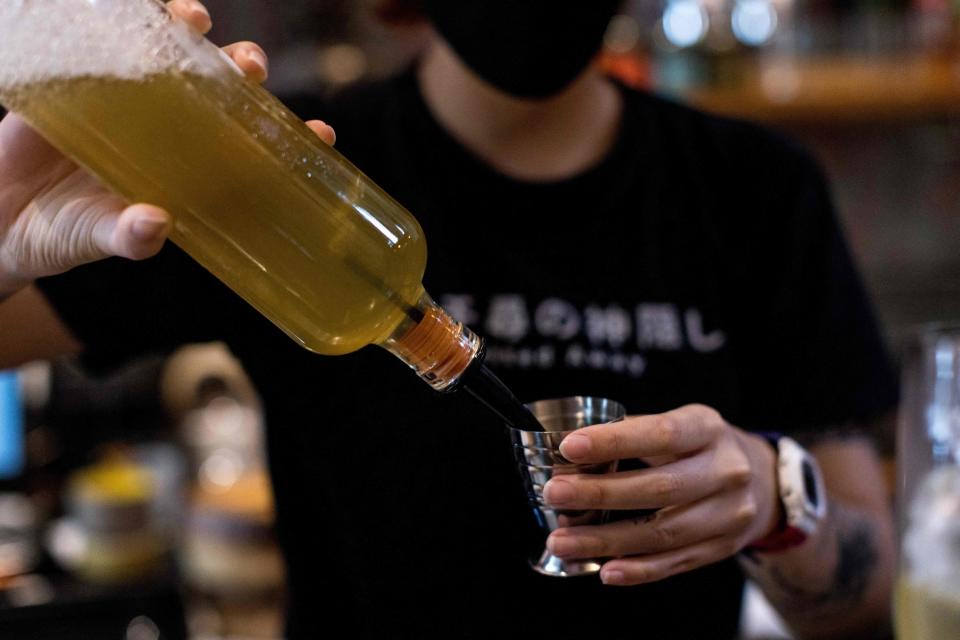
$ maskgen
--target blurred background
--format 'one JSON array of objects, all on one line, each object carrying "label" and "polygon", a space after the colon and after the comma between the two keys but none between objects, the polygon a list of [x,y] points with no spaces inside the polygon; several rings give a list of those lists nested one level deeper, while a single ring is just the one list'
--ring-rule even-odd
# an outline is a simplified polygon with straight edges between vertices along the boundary
[{"label": "blurred background", "polygon": [[[7,638],[164,638],[280,638],[282,622],[282,565],[274,542],[269,481],[264,469],[263,422],[257,396],[239,365],[220,344],[188,346],[170,357],[147,358],[107,377],[91,377],[73,361],[40,362],[0,375],[0,629]],[[610,26],[599,65],[623,82],[716,112],[756,121],[784,131],[810,148],[827,170],[847,233],[894,350],[898,352],[907,334],[919,323],[960,319],[960,0],[642,0],[628,2]],[[256,40],[272,55],[270,89],[281,95],[304,91],[332,93],[388,75],[408,64],[425,43],[426,29],[413,21],[388,27],[375,16],[373,0],[206,0],[215,20],[214,41]],[[743,634],[776,633],[751,621]]]},{"label": "blurred background", "polygon": [[[922,321],[960,319],[960,183],[957,179],[960,166],[960,0],[629,0],[609,27],[602,66],[628,84],[667,95],[710,111],[761,122],[784,131],[810,148],[826,168],[850,240],[892,340],[897,341],[910,326]],[[375,14],[376,0],[288,0],[280,6],[267,0],[209,0],[215,23],[213,38],[220,43],[243,37],[262,43],[271,56],[270,88],[281,96],[302,91],[335,92],[353,83],[375,80],[405,67],[420,49],[426,35],[423,27],[414,22],[387,27]]]}]

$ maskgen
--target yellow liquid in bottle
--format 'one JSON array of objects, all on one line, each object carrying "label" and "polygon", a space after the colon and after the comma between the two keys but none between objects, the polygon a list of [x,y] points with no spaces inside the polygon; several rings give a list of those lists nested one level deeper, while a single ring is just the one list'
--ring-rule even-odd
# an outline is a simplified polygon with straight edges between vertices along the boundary
[{"label": "yellow liquid in bottle", "polygon": [[26,118],[53,143],[131,202],[146,202],[167,208],[176,219],[172,239],[196,260],[309,350],[324,354],[345,354],[368,344],[382,342],[393,333],[422,296],[427,247],[420,227],[408,212],[321,141],[270,94],[231,72],[201,76],[169,69],[137,79],[82,76],[50,80],[0,89],[0,100]]},{"label": "yellow liquid in bottle", "polygon": [[0,103],[23,116],[53,144],[131,202],[158,204],[174,214],[173,240],[201,264],[307,349],[327,355],[347,354],[369,344],[381,345],[403,361],[436,390],[467,388],[506,423],[540,428],[533,417],[483,363],[482,340],[436,305],[422,289],[427,249],[420,225],[407,211],[318,137],[268,92],[246,79],[221,51],[168,14],[160,0],[32,0],[28,2],[0,2]]}]

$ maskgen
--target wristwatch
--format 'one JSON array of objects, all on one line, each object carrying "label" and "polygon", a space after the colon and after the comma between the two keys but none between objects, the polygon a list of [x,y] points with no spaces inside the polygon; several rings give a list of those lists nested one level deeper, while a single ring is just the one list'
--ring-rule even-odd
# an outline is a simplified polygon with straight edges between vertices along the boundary
[{"label": "wristwatch", "polygon": [[800,545],[815,533],[826,514],[827,498],[819,466],[813,456],[794,440],[788,437],[773,433],[761,433],[777,453],[777,471],[778,489],[784,515],[779,526],[768,535],[749,544],[744,550],[749,553],[774,553]]}]

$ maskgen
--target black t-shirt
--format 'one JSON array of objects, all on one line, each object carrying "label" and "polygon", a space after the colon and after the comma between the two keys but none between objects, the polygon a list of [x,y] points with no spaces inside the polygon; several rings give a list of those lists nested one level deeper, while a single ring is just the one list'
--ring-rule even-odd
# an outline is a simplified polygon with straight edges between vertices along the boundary
[{"label": "black t-shirt", "polygon": [[[337,126],[339,149],[418,217],[430,245],[426,289],[450,311],[488,339],[488,363],[523,400],[582,394],[620,399],[631,413],[658,412],[696,401],[715,407],[733,424],[749,429],[803,432],[874,416],[895,403],[895,379],[818,169],[802,151],[754,126],[706,116],[652,96],[623,89],[625,108],[618,143],[597,167],[566,181],[542,183],[516,182],[481,163],[440,128],[421,99],[411,72],[326,103],[305,96],[290,102],[303,117],[323,117]],[[527,565],[528,554],[544,541],[526,505],[503,429],[466,397],[436,394],[387,352],[372,346],[342,357],[322,357],[304,351],[172,245],[157,258],[137,265],[113,259],[43,281],[40,286],[88,348],[88,358],[103,365],[194,340],[225,339],[250,372],[267,410],[269,459],[276,492],[280,538],[290,572],[289,638],[316,638],[325,625],[347,625],[353,638],[455,638],[528,633],[560,638],[728,638],[736,632],[743,577],[732,560],[650,585],[630,588],[603,587],[597,578],[557,579],[538,576]]]}]

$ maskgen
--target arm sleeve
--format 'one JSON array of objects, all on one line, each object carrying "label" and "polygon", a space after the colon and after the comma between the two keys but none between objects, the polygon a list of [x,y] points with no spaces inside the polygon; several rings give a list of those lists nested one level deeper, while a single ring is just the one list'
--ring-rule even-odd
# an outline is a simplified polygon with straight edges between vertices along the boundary
[{"label": "arm sleeve", "polygon": [[744,396],[744,427],[779,430],[797,435],[857,423],[862,424],[893,409],[898,401],[898,379],[869,300],[846,243],[825,181],[817,165],[803,153],[793,152],[787,163],[778,163],[780,177],[767,204],[754,221],[750,251],[755,259],[746,261],[753,266],[742,277],[739,330],[735,340]]},{"label": "arm sleeve", "polygon": [[62,319],[84,346],[83,361],[91,370],[103,372],[115,368],[141,355],[168,353],[182,344],[222,338],[215,315],[223,286],[176,247],[168,243],[158,256],[140,263],[114,258],[82,266],[62,275],[38,280],[37,285]]}]

